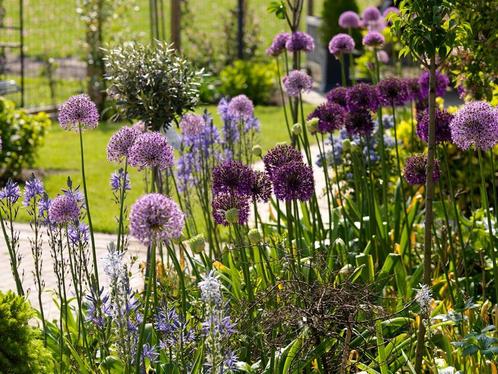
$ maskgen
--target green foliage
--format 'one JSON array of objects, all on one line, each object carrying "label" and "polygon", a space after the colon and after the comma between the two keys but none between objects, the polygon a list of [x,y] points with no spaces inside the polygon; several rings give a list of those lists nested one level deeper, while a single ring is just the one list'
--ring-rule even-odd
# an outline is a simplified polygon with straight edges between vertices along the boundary
[{"label": "green foliage", "polygon": [[10,291],[6,293],[0,292],[0,334],[2,341],[0,345],[0,367],[3,373],[48,373],[53,372],[53,363],[49,352],[43,345],[38,329],[30,326],[29,323],[30,319],[34,317],[34,311],[23,297],[18,296]]},{"label": "green foliage", "polygon": [[45,113],[41,113],[34,115],[27,114],[24,110],[16,109],[14,103],[6,99],[0,98],[0,137],[2,142],[2,146],[0,154],[0,176],[3,178],[14,177],[18,177],[24,167],[29,167],[33,165],[38,147],[43,144],[43,141],[51,122],[49,118]]},{"label": "green foliage", "polygon": [[[338,20],[340,15],[345,11],[353,11],[358,13],[359,9],[355,0],[324,0],[321,18],[322,18],[320,34],[323,45],[327,45],[332,37],[336,34],[347,31],[339,27]],[[355,40],[357,46],[361,46],[361,34],[359,30],[352,30],[352,35]]]},{"label": "green foliage", "polygon": [[275,87],[275,82],[276,68],[274,63],[260,63],[243,61],[239,60],[228,66],[220,73],[221,85],[220,92],[224,95],[232,97],[240,94],[244,94],[251,98],[255,104],[263,104],[269,102]]},{"label": "green foliage", "polygon": [[121,116],[126,120],[139,119],[155,130],[169,128],[174,121],[186,111],[193,110],[198,101],[202,72],[194,69],[189,61],[177,55],[167,43],[157,41],[150,45],[135,43],[126,43],[117,48],[106,51],[106,78],[110,83],[108,90],[111,97],[115,99],[117,108]]}]

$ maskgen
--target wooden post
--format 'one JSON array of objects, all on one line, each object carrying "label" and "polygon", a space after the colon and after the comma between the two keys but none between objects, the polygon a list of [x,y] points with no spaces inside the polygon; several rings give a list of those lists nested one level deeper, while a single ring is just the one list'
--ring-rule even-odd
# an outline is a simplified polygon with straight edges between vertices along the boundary
[{"label": "wooden post", "polygon": [[176,50],[179,51],[181,50],[181,0],[171,0],[171,40]]}]

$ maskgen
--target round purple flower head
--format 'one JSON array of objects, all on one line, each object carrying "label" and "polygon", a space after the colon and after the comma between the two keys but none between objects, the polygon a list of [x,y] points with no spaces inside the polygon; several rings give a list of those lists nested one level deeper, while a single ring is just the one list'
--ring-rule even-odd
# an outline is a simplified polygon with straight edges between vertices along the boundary
[{"label": "round purple flower head", "polygon": [[347,104],[347,100],[346,98],[348,89],[345,87],[339,86],[331,90],[326,94],[326,98],[328,102],[333,103],[340,105],[345,108],[346,108]]},{"label": "round purple flower head", "polygon": [[352,135],[367,136],[371,135],[374,127],[374,123],[371,114],[368,110],[357,110],[348,112],[346,117],[345,126],[348,134]]},{"label": "round purple flower head", "polygon": [[309,52],[313,51],[314,47],[314,41],[312,37],[308,34],[300,31],[295,31],[297,32],[292,33],[287,41],[285,45],[287,50],[291,52],[296,52],[300,51]]},{"label": "round purple flower head", "polygon": [[48,212],[48,216],[51,223],[63,225],[66,224],[73,223],[79,220],[80,210],[77,199],[75,198],[73,194],[63,194],[65,195],[60,195],[53,199],[50,205]]},{"label": "round purple flower head", "polygon": [[338,104],[328,102],[318,106],[313,112],[309,114],[308,119],[309,120],[313,118],[318,118],[318,125],[317,130],[321,133],[330,133],[343,127],[345,123],[346,113],[345,109]]},{"label": "round purple flower head", "polygon": [[237,223],[242,225],[247,223],[249,215],[249,202],[247,196],[230,193],[223,193],[225,192],[215,195],[212,202],[213,216],[216,223],[227,226],[231,223]]},{"label": "round purple flower head", "polygon": [[121,162],[125,158],[129,157],[129,152],[134,143],[136,139],[142,132],[136,127],[128,127],[124,126],[111,136],[111,137],[107,146],[107,159],[112,162]]},{"label": "round purple flower head", "polygon": [[473,146],[476,148],[484,151],[493,147],[498,141],[498,111],[487,103],[480,101],[475,101],[467,104],[457,112],[450,124],[451,134],[454,143],[461,149],[466,150]]},{"label": "round purple flower head", "polygon": [[270,178],[273,179],[275,171],[280,167],[285,164],[293,161],[298,162],[303,162],[303,157],[301,152],[289,145],[277,145],[268,151],[268,152],[263,158],[265,169]]},{"label": "round purple flower head", "polygon": [[[427,156],[424,154],[415,154],[407,159],[405,164],[404,175],[406,181],[411,185],[421,185],[425,184],[426,180]],[[433,175],[432,176],[434,181],[438,181],[440,176],[439,162],[436,158],[434,165]]]},{"label": "round purple flower head", "polygon": [[227,110],[227,114],[232,118],[236,120],[248,120],[253,117],[254,107],[253,103],[247,96],[242,94],[235,97],[231,99],[228,105]]},{"label": "round purple flower head", "polygon": [[352,11],[346,11],[341,14],[339,18],[338,23],[340,27],[345,29],[354,28],[359,28],[360,26],[360,18],[358,14],[356,12]]},{"label": "round purple flower head", "polygon": [[157,193],[151,193],[141,197],[135,202],[131,208],[130,217],[130,234],[143,243],[148,244],[153,240],[169,241],[177,238],[181,235],[184,225],[185,218],[183,213],[178,206],[176,202],[161,194]]},{"label": "round purple flower head", "polygon": [[187,114],[182,117],[182,118],[179,124],[183,135],[187,137],[194,137],[198,135],[203,131],[205,124],[204,118],[201,115]]},{"label": "round purple flower head", "polygon": [[95,104],[85,93],[80,95],[72,96],[64,103],[59,108],[58,120],[62,128],[66,130],[78,130],[80,125],[83,128],[95,128],[98,126],[99,118],[99,114]]},{"label": "round purple flower head", "polygon": [[387,17],[388,16],[392,13],[399,15],[399,9],[396,7],[391,6],[387,8],[386,8],[383,13],[383,17]]},{"label": "round purple flower head", "polygon": [[[436,96],[442,97],[444,96],[449,85],[449,78],[444,74],[436,70]],[[427,98],[429,95],[429,89],[430,89],[429,85],[430,75],[428,71],[425,71],[420,75],[419,80],[420,90],[423,98]]]},{"label": "round purple flower head", "polygon": [[408,94],[408,99],[411,100],[416,101],[420,101],[424,99],[421,92],[420,88],[419,79],[417,78],[407,78],[403,80],[405,80],[405,84],[407,88]]},{"label": "round purple flower head", "polygon": [[383,35],[376,31],[370,31],[364,36],[363,40],[363,44],[366,46],[377,48],[382,46],[384,44],[385,40]]},{"label": "round purple flower head", "polygon": [[[435,138],[436,144],[443,142],[449,142],[452,140],[451,135],[450,124],[453,118],[453,115],[444,110],[436,109],[435,124]],[[428,143],[429,117],[429,110],[424,110],[419,117],[416,132],[417,134],[424,142]]]},{"label": "round purple flower head", "polygon": [[275,57],[281,54],[285,49],[286,43],[289,39],[290,38],[290,34],[285,32],[283,33],[278,33],[274,38],[271,45],[270,46],[266,51],[267,55]]},{"label": "round purple flower head", "polygon": [[368,6],[363,12],[363,20],[366,22],[373,22],[377,21],[381,18],[381,14],[378,8],[373,6]]},{"label": "round purple flower head", "polygon": [[173,166],[173,148],[168,143],[166,137],[157,132],[148,132],[140,135],[136,138],[135,142],[129,151],[129,164],[134,167],[136,167],[141,170],[147,167],[156,167],[163,170]]},{"label": "round purple flower head", "polygon": [[380,62],[384,64],[388,64],[389,62],[389,56],[387,52],[383,50],[379,50],[378,52],[377,50],[377,57]]},{"label": "round purple flower head", "polygon": [[313,82],[312,78],[307,74],[298,70],[292,70],[288,75],[283,78],[283,83],[285,87],[287,94],[292,97],[297,97],[304,91],[308,91],[312,88]]},{"label": "round purple flower head", "polygon": [[347,105],[349,110],[352,111],[360,109],[367,110],[375,111],[378,109],[379,105],[378,91],[377,91],[376,87],[365,83],[360,83],[355,85],[348,89],[346,99],[347,97]]},{"label": "round purple flower head", "polygon": [[251,191],[251,196],[254,201],[266,202],[270,199],[272,191],[272,187],[271,182],[266,172],[260,171],[254,171],[254,177],[252,178]]},{"label": "round purple flower head", "polygon": [[222,192],[243,194],[248,196],[251,192],[251,186],[254,176],[252,169],[238,161],[228,160],[218,165],[213,169],[212,176],[212,187],[215,194]]},{"label": "round purple flower head", "polygon": [[314,190],[314,185],[313,172],[312,168],[302,162],[293,161],[285,164],[275,170],[273,181],[275,196],[280,200],[290,201],[294,200],[307,201],[312,197]]},{"label": "round purple flower head", "polygon": [[336,56],[343,54],[351,53],[355,47],[355,43],[353,38],[347,34],[339,33],[332,38],[329,43],[328,48],[330,53]]},{"label": "round purple flower head", "polygon": [[404,80],[397,78],[387,78],[382,80],[377,84],[377,88],[379,95],[380,103],[385,106],[400,106],[404,105],[407,101],[409,96],[407,87]]}]

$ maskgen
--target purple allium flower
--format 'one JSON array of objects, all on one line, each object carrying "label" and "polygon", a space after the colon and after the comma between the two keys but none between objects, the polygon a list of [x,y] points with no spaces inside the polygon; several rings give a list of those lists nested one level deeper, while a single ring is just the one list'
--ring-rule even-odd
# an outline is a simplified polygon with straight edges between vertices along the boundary
[{"label": "purple allium flower", "polygon": [[371,113],[367,110],[357,110],[348,112],[346,118],[345,125],[347,132],[351,135],[368,136],[372,134],[374,127],[374,122],[372,118]]},{"label": "purple allium flower", "polygon": [[271,182],[266,172],[260,171],[253,171],[254,175],[252,179],[251,190],[251,196],[254,201],[266,202],[270,199],[272,191],[272,187]]},{"label": "purple allium flower", "polygon": [[55,198],[50,204],[48,213],[50,222],[56,224],[62,225],[71,223],[79,221],[80,212],[80,208],[77,199],[71,194],[65,193],[64,195],[60,195]]},{"label": "purple allium flower", "polygon": [[[407,159],[405,164],[404,175],[406,181],[411,185],[416,185],[425,184],[426,180],[427,159],[427,155],[423,154],[415,154]],[[439,161],[435,159],[433,174],[433,180],[438,181],[440,176]]]},{"label": "purple allium flower", "polygon": [[369,22],[368,24],[368,28],[367,26],[368,31],[373,31],[377,32],[382,33],[386,26],[386,23],[384,19],[382,18],[378,19],[380,20]]},{"label": "purple allium flower", "polygon": [[307,74],[298,70],[292,70],[288,75],[283,78],[283,83],[285,87],[287,94],[292,97],[297,97],[303,92],[308,92],[312,88],[313,82],[312,78]]},{"label": "purple allium flower", "polygon": [[227,113],[232,119],[237,120],[248,120],[254,116],[254,107],[253,103],[247,96],[242,94],[235,97],[231,99],[228,105],[227,109]]},{"label": "purple allium flower", "polygon": [[182,118],[179,124],[183,135],[186,137],[194,137],[199,135],[204,130],[205,122],[203,116],[192,114],[185,114]]},{"label": "purple allium flower", "polygon": [[302,162],[293,161],[285,164],[276,169],[272,179],[274,188],[275,196],[280,200],[290,201],[295,200],[306,201],[310,199],[314,192],[314,185],[313,172],[312,168]]},{"label": "purple allium flower", "polygon": [[343,54],[351,53],[355,47],[355,43],[353,38],[347,34],[343,33],[340,33],[331,38],[328,47],[330,53],[336,56]]},{"label": "purple allium flower", "polygon": [[399,9],[396,7],[391,6],[387,8],[386,8],[383,13],[383,17],[386,17],[392,13],[399,15]]},{"label": "purple allium flower", "polygon": [[457,112],[450,124],[451,134],[453,141],[459,148],[464,150],[469,149],[472,145],[476,148],[484,151],[493,147],[498,141],[498,110],[485,102],[479,101],[475,101],[464,105],[464,107]]},{"label": "purple allium flower", "polygon": [[79,126],[83,128],[97,128],[99,121],[99,116],[97,108],[94,102],[86,95],[84,94],[70,97],[67,101],[60,106],[58,117],[59,122],[62,128],[66,130],[78,130]]},{"label": "purple allium flower", "polygon": [[363,20],[368,23],[368,22],[372,22],[377,21],[381,18],[381,14],[378,8],[373,6],[368,6],[363,12]]},{"label": "purple allium flower", "polygon": [[275,57],[281,54],[285,49],[286,44],[290,37],[289,33],[284,32],[282,33],[278,33],[274,38],[271,45],[270,46],[266,51],[267,55]]},{"label": "purple allium flower", "polygon": [[249,214],[249,204],[247,196],[233,193],[222,192],[214,196],[212,203],[213,215],[216,223],[226,226],[235,221],[242,225],[247,223]]},{"label": "purple allium flower", "polygon": [[13,204],[17,202],[21,195],[20,189],[17,183],[12,181],[13,180],[9,179],[6,184],[0,191],[0,200],[4,200],[5,199],[7,203]]},{"label": "purple allium flower", "polygon": [[330,133],[343,127],[345,123],[346,113],[345,109],[338,104],[328,102],[318,106],[313,112],[309,114],[308,119],[309,120],[313,118],[318,118],[318,124],[317,128],[318,132],[323,133]]},{"label": "purple allium flower", "polygon": [[147,359],[153,364],[157,362],[158,360],[159,354],[155,346],[152,346],[148,343],[147,343],[143,345],[142,350],[142,357]]},{"label": "purple allium flower", "polygon": [[335,88],[331,90],[326,94],[326,98],[328,102],[333,103],[340,105],[345,108],[346,108],[347,104],[347,93],[348,89],[345,87],[340,86]]},{"label": "purple allium flower", "polygon": [[41,181],[33,175],[32,175],[30,179],[26,182],[25,187],[23,205],[25,206],[29,206],[30,202],[37,196],[38,196],[42,197],[45,192],[44,187]]},{"label": "purple allium flower", "polygon": [[125,190],[131,190],[129,174],[127,172],[125,173],[123,169],[120,169],[112,174],[110,180],[110,184],[112,191],[120,191],[123,186]]},{"label": "purple allium flower", "polygon": [[140,136],[142,132],[136,127],[128,127],[124,126],[111,136],[111,137],[107,146],[107,159],[112,162],[121,162],[125,158],[129,156],[129,152],[134,143],[138,136]]},{"label": "purple allium flower", "polygon": [[251,192],[251,186],[254,178],[254,174],[250,167],[241,163],[242,162],[229,160],[221,163],[214,168],[212,174],[212,187],[215,194],[222,192],[243,194],[248,196]]},{"label": "purple allium flower", "polygon": [[296,52],[300,51],[309,52],[313,51],[314,47],[315,47],[313,38],[308,34],[304,32],[296,31],[290,35],[285,45],[287,50],[291,52]]},{"label": "purple allium flower", "polygon": [[[436,144],[443,142],[451,142],[452,138],[451,135],[450,124],[453,118],[453,115],[444,110],[436,109],[435,124],[435,138]],[[418,121],[416,132],[417,134],[424,142],[428,143],[429,119],[429,111],[425,109],[421,114]]]},{"label": "purple allium flower", "polygon": [[129,151],[129,164],[141,170],[147,167],[156,167],[163,170],[173,166],[173,148],[168,143],[166,137],[157,132],[148,132],[140,135],[136,138],[135,142]]},{"label": "purple allium flower", "polygon": [[375,86],[370,85],[365,83],[360,83],[355,85],[348,89],[346,97],[347,99],[347,106],[350,111],[361,109],[375,111],[378,109],[380,102],[379,104],[378,92]]},{"label": "purple allium flower", "polygon": [[383,35],[376,31],[370,31],[364,36],[363,41],[363,45],[371,47],[376,47],[374,48],[380,47],[384,44],[385,40]]},{"label": "purple allium flower", "polygon": [[339,18],[338,23],[340,27],[345,29],[354,28],[359,28],[360,26],[360,18],[358,14],[356,12],[352,11],[346,11],[341,14]]},{"label": "purple allium flower", "polygon": [[301,152],[289,145],[277,145],[268,151],[268,152],[263,158],[265,169],[270,178],[273,179],[275,171],[280,167],[290,162],[303,162],[303,157]]},{"label": "purple allium flower", "polygon": [[72,224],[68,225],[67,231],[69,240],[74,246],[78,246],[80,243],[84,246],[87,242],[88,244],[89,232],[89,228],[86,224],[82,223],[80,223],[76,225]]},{"label": "purple allium flower", "polygon": [[379,50],[378,52],[377,50],[377,56],[378,60],[384,64],[388,64],[389,62],[389,56],[387,52],[383,50]]},{"label": "purple allium flower", "polygon": [[180,237],[184,226],[185,220],[184,214],[179,208],[176,202],[161,194],[155,193],[151,193],[141,197],[135,202],[131,208],[130,217],[130,234],[143,243],[148,244],[153,240],[169,241]]},{"label": "purple allium flower", "polygon": [[404,80],[397,78],[387,78],[380,81],[377,85],[377,90],[379,95],[380,103],[385,106],[401,106],[405,104],[408,99],[409,94]]},{"label": "purple allium flower", "polygon": [[417,101],[425,100],[421,92],[420,86],[418,78],[406,78],[405,80],[405,84],[407,88],[409,101],[410,100]]},{"label": "purple allium flower", "polygon": [[[450,82],[448,77],[444,74],[436,70],[436,96],[443,97],[445,94]],[[430,90],[429,84],[430,76],[429,71],[424,71],[419,78],[419,82],[421,94],[424,99],[429,96],[429,88]]]}]

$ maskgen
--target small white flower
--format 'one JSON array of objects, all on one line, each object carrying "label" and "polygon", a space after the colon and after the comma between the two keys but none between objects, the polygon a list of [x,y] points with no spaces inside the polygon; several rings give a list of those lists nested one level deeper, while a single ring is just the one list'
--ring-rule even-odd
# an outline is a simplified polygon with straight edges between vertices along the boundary
[{"label": "small white flower", "polygon": [[430,310],[430,306],[432,299],[432,294],[430,289],[427,285],[423,284],[419,284],[420,288],[417,292],[415,296],[415,300],[419,305],[423,314],[428,314]]},{"label": "small white flower", "polygon": [[212,303],[216,305],[220,305],[222,300],[221,289],[221,284],[216,276],[212,270],[207,275],[203,276],[203,279],[198,285],[201,291],[201,298],[204,302],[208,303]]}]

